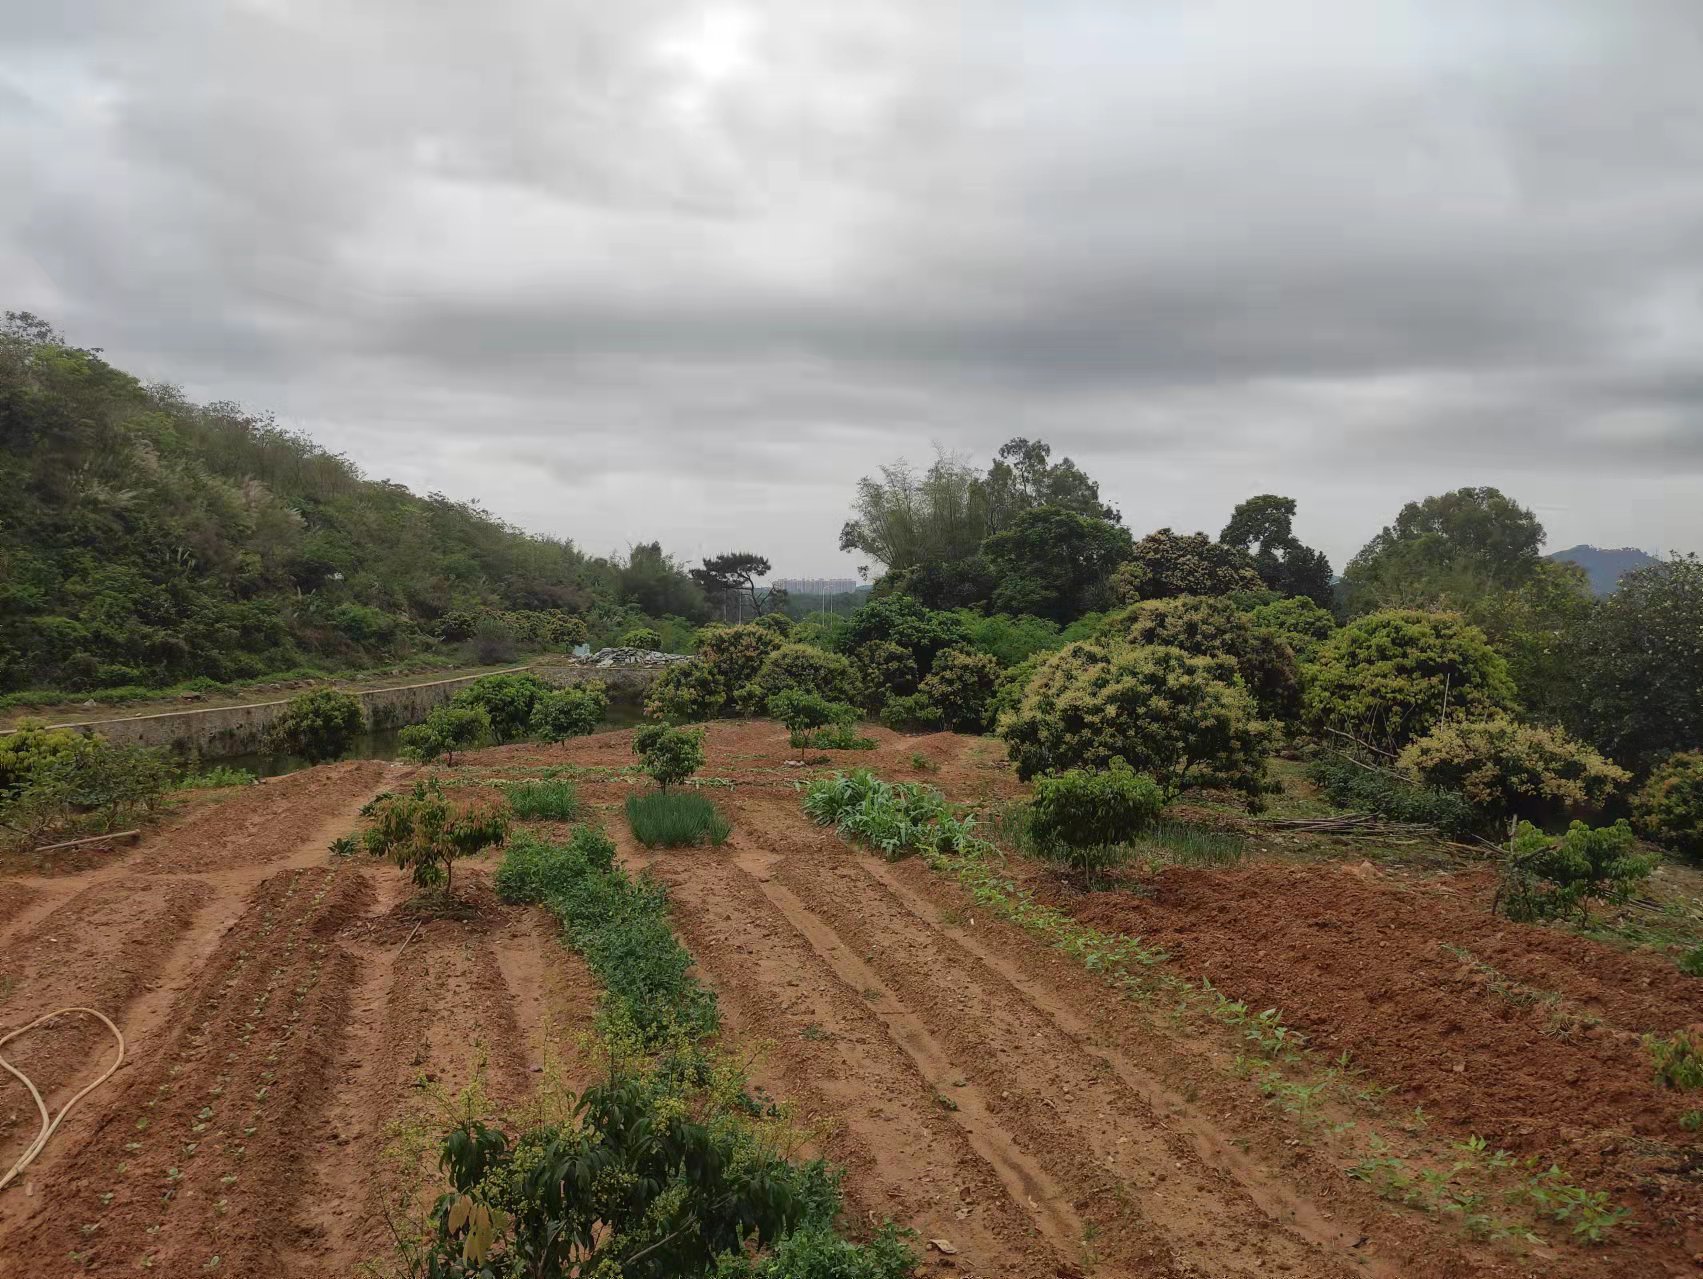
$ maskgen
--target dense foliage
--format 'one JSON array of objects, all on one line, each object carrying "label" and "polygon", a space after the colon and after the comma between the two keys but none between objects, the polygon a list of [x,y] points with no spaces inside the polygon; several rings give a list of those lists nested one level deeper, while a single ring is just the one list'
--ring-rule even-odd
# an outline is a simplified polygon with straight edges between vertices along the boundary
[{"label": "dense foliage", "polygon": [[1586,917],[1592,899],[1613,903],[1625,902],[1660,859],[1635,853],[1633,832],[1625,820],[1597,829],[1575,820],[1564,834],[1551,837],[1529,823],[1520,822],[1510,842],[1494,907],[1515,920],[1529,920],[1573,916]]},{"label": "dense foliage", "polygon": [[1060,623],[1106,606],[1110,599],[1110,573],[1131,554],[1131,536],[1122,526],[1050,505],[1023,511],[1007,527],[987,538],[981,554],[996,581],[989,606],[997,612],[1034,616]]},{"label": "dense foliage", "polygon": [[1476,819],[1472,806],[1457,792],[1424,786],[1390,770],[1334,753],[1314,761],[1308,768],[1308,776],[1336,806],[1346,811],[1364,813],[1398,822],[1428,825],[1447,835],[1464,835],[1472,829]]},{"label": "dense foliage", "polygon": [[1105,619],[1104,631],[1134,645],[1163,645],[1199,656],[1222,657],[1232,661],[1264,718],[1288,720],[1299,714],[1302,684],[1300,667],[1288,643],[1276,633],[1251,626],[1248,618],[1227,597],[1178,596],[1136,604]]},{"label": "dense foliage", "polygon": [[1454,615],[1395,609],[1359,618],[1334,633],[1317,651],[1308,671],[1304,702],[1308,723],[1317,730],[1334,730],[1385,749],[1396,750],[1450,719],[1480,718],[1512,708],[1516,692],[1504,659],[1490,647],[1482,632]]},{"label": "dense foliage", "polygon": [[1023,779],[1074,768],[1104,768],[1121,756],[1133,769],[1151,776],[1172,796],[1187,787],[1202,786],[1239,790],[1255,801],[1264,788],[1264,767],[1270,733],[1228,660],[1190,655],[1176,648],[1077,643],[1043,660],[1016,710],[1003,717],[998,728]]},{"label": "dense foliage", "polygon": [[512,741],[526,736],[531,727],[534,710],[540,698],[551,692],[551,686],[538,677],[529,673],[509,673],[483,676],[458,692],[452,701],[455,706],[483,709],[489,719],[493,733],[498,741]]},{"label": "dense foliage", "polygon": [[26,719],[11,733],[0,737],[0,833],[19,836],[27,847],[58,837],[68,837],[91,828],[106,832],[154,810],[172,783],[172,770],[163,751],[113,743],[103,737],[50,728]]},{"label": "dense foliage", "polygon": [[1181,535],[1163,527],[1134,543],[1130,559],[1113,574],[1111,584],[1113,599],[1119,603],[1184,596],[1215,596],[1260,589],[1263,584],[1246,551],[1214,541],[1204,533]]},{"label": "dense foliage", "polygon": [[1223,544],[1250,555],[1255,570],[1267,588],[1287,597],[1307,600],[1322,608],[1333,602],[1332,571],[1326,556],[1300,542],[1292,530],[1297,507],[1295,499],[1265,493],[1238,504],[1218,540]]},{"label": "dense foliage", "polygon": [[1673,756],[1656,769],[1633,800],[1634,823],[1645,837],[1662,846],[1695,858],[1703,859],[1703,752],[1694,751]]},{"label": "dense foliage", "polygon": [[571,737],[589,735],[597,730],[608,710],[607,686],[597,680],[562,688],[549,689],[536,695],[528,724],[533,735],[543,741],[558,742]]},{"label": "dense foliage", "polygon": [[1248,623],[1255,628],[1272,633],[1284,639],[1302,662],[1311,660],[1319,646],[1336,631],[1335,617],[1325,608],[1306,598],[1287,597],[1257,605],[1248,612]]},{"label": "dense foliage", "polygon": [[399,745],[404,758],[422,762],[432,762],[440,758],[453,767],[455,752],[468,750],[487,743],[493,736],[489,714],[483,707],[445,705],[434,708],[421,723],[404,727],[399,734]]},{"label": "dense foliage", "polygon": [[299,756],[315,764],[341,758],[366,728],[365,716],[359,701],[353,696],[330,689],[317,689],[293,697],[268,731],[268,743],[274,750]]},{"label": "dense foliage", "polygon": [[642,769],[655,780],[662,791],[689,778],[704,762],[703,731],[674,728],[664,724],[644,726],[636,730],[633,741],[634,752],[639,755]]},{"label": "dense foliage", "polygon": [[629,793],[625,803],[626,818],[633,835],[645,847],[679,848],[722,844],[731,832],[730,824],[707,797],[694,793],[657,791],[643,794]]},{"label": "dense foliage", "polygon": [[938,656],[929,675],[920,683],[918,695],[939,712],[939,722],[952,731],[979,734],[991,727],[994,697],[1004,673],[998,661],[989,655],[955,648]]},{"label": "dense foliage", "polygon": [[1503,716],[1446,723],[1410,744],[1401,752],[1400,767],[1424,786],[1460,793],[1473,808],[1482,827],[1505,830],[1510,817],[1549,827],[1562,820],[1596,816],[1623,790],[1631,775],[1560,729],[1521,724]]},{"label": "dense foliage", "polygon": [[[589,558],[564,541],[526,536],[476,506],[364,478],[345,458],[234,404],[193,405],[170,387],[148,386],[105,362],[96,351],[73,348],[38,319],[10,313],[0,331],[0,578],[0,691],[44,686],[70,690],[162,685],[197,676],[226,681],[317,665],[359,667],[448,644],[483,647],[482,660],[507,660],[517,646],[563,648],[593,631],[610,638],[642,616],[707,616],[703,592],[654,543],[635,547],[625,563]],[[541,613],[557,620],[547,627],[529,623]]]},{"label": "dense foliage", "polygon": [[1342,589],[1350,614],[1461,604],[1491,589],[1517,587],[1536,571],[1544,533],[1535,516],[1494,488],[1465,488],[1405,505],[1394,520],[1364,546],[1344,571]]},{"label": "dense foliage", "polygon": [[785,643],[768,655],[754,678],[736,693],[735,702],[742,710],[761,711],[772,697],[787,690],[810,691],[835,701],[850,703],[859,700],[862,688],[857,670],[845,656],[802,644]]},{"label": "dense foliage", "polygon": [[1156,819],[1165,802],[1165,793],[1152,778],[1133,772],[1121,758],[1114,758],[1103,771],[1071,769],[1057,775],[1037,778],[1029,814],[1029,832],[1037,851],[1088,876],[1121,860],[1121,848]]},{"label": "dense foliage", "polygon": [[[657,718],[690,722],[709,720],[736,712],[742,693],[749,709],[759,709],[764,695],[755,683],[767,659],[787,642],[771,627],[753,624],[731,626],[711,625],[699,631],[696,661],[669,666],[651,688],[646,701],[646,713]],[[773,691],[786,687],[784,677],[776,676]]]}]

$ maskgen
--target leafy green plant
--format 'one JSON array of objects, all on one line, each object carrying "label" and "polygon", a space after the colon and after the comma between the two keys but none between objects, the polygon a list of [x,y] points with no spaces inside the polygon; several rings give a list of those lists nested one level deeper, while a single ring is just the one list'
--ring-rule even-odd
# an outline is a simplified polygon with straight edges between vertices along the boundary
[{"label": "leafy green plant", "polygon": [[1461,835],[1472,829],[1476,819],[1471,805],[1458,793],[1423,786],[1381,767],[1338,756],[1324,756],[1310,764],[1307,775],[1337,807],[1350,811],[1367,813],[1394,821],[1427,824],[1448,835]]},{"label": "leafy green plant", "polygon": [[335,838],[331,842],[328,850],[331,856],[342,858],[353,856],[360,849],[360,843],[354,835],[346,834]]},{"label": "leafy green plant", "polygon": [[184,774],[175,784],[175,788],[183,790],[211,789],[255,785],[258,780],[257,775],[248,770],[220,765],[216,765],[201,770]]},{"label": "leafy green plant", "polygon": [[704,760],[703,731],[672,728],[666,725],[648,725],[636,730],[632,748],[640,756],[641,766],[658,784],[665,793],[670,784],[683,782],[702,766]]},{"label": "leafy green plant", "polygon": [[1689,950],[1676,961],[1680,971],[1690,976],[1703,977],[1703,946],[1697,946]]},{"label": "leafy green plant", "polygon": [[789,744],[798,749],[831,750],[873,750],[878,745],[874,739],[860,735],[852,725],[834,724],[815,729],[796,730],[789,734]]},{"label": "leafy green plant", "polygon": [[1121,862],[1126,854],[1124,846],[1155,819],[1166,801],[1160,786],[1151,778],[1134,772],[1120,757],[1102,771],[1070,770],[1055,776],[1044,776],[1036,780],[1030,815],[1030,833],[1037,849],[1049,859],[1059,861],[1087,878]]},{"label": "leafy green plant", "polygon": [[1102,768],[1118,756],[1159,783],[1169,797],[1193,785],[1240,790],[1257,804],[1265,786],[1265,762],[1270,732],[1227,659],[1196,657],[1166,646],[1129,648],[1117,644],[1075,643],[1043,660],[1017,709],[1003,717],[999,728],[1022,779],[1073,768]]},{"label": "leafy green plant", "polygon": [[876,712],[891,698],[915,693],[921,677],[914,652],[893,641],[877,639],[865,642],[850,653],[859,675],[865,705]]},{"label": "leafy green plant", "polygon": [[910,757],[910,764],[913,769],[920,772],[939,772],[940,765],[925,755],[918,753],[913,753]]},{"label": "leafy green plant", "polygon": [[421,762],[431,762],[442,758],[453,767],[455,752],[468,750],[490,741],[494,735],[489,714],[483,706],[451,705],[435,707],[421,723],[407,726],[401,730],[398,740],[404,758]]},{"label": "leafy green plant", "polygon": [[657,631],[648,627],[635,627],[622,634],[617,641],[619,646],[650,651],[660,651],[662,640]]},{"label": "leafy green plant", "polygon": [[401,869],[410,871],[415,886],[450,897],[454,862],[501,843],[508,833],[508,812],[484,795],[451,800],[437,779],[419,779],[408,794],[388,796],[375,807],[372,824],[363,835],[363,844],[370,854],[387,857]]},{"label": "leafy green plant", "polygon": [[1629,774],[1560,729],[1516,723],[1503,715],[1489,718],[1446,723],[1406,746],[1398,766],[1424,787],[1460,793],[1474,809],[1480,827],[1503,830],[1511,817],[1547,826],[1564,817],[1585,817],[1600,812],[1631,778]]},{"label": "leafy green plant", "polygon": [[997,660],[985,654],[962,649],[952,649],[938,655],[928,676],[921,681],[918,695],[939,712],[940,721],[951,731],[980,734],[990,729],[994,710],[994,697],[1005,673]]},{"label": "leafy green plant", "polygon": [[786,643],[766,656],[753,679],[735,692],[735,706],[748,713],[760,713],[776,695],[789,691],[811,693],[835,702],[848,703],[857,701],[861,695],[861,681],[852,663],[844,656],[801,643]]},{"label": "leafy green plant", "polygon": [[554,742],[595,733],[608,711],[607,689],[602,682],[594,681],[570,687],[555,689],[539,694],[534,703],[529,723],[532,734],[543,741]]},{"label": "leafy green plant", "polygon": [[890,697],[880,710],[879,717],[883,725],[896,731],[907,732],[931,732],[940,730],[944,725],[944,716],[940,708],[934,704],[926,694],[918,693]]},{"label": "leafy green plant", "polygon": [[1231,832],[1206,830],[1186,823],[1165,821],[1157,821],[1142,832],[1138,843],[1142,848],[1159,851],[1170,861],[1182,865],[1210,867],[1230,865],[1239,861],[1245,852],[1246,842],[1242,836]]},{"label": "leafy green plant", "polygon": [[[646,701],[646,714],[665,720],[701,721],[729,714],[737,710],[735,696],[756,680],[768,657],[784,645],[784,639],[770,627],[747,624],[735,626],[709,625],[699,631],[695,660],[669,666],[652,686]],[[752,710],[762,705],[761,696],[750,694]],[[772,691],[779,691],[784,685],[778,682]]]},{"label": "leafy green plant", "polygon": [[337,759],[345,755],[365,728],[365,717],[360,702],[352,696],[330,689],[318,689],[295,696],[269,730],[268,740],[273,750],[300,756],[315,764]]},{"label": "leafy green plant", "polygon": [[646,847],[678,848],[722,844],[731,832],[731,826],[711,801],[702,794],[658,791],[644,794],[628,794],[625,807],[627,819],[635,838]]},{"label": "leafy green plant", "polygon": [[1576,820],[1562,836],[1549,836],[1528,822],[1519,823],[1510,842],[1493,908],[1518,921],[1577,915],[1581,920],[1587,917],[1591,899],[1615,903],[1626,901],[1638,883],[1653,871],[1659,859],[1635,853],[1633,832],[1624,819],[1608,827],[1592,828]]},{"label": "leafy green plant", "polygon": [[579,814],[580,808],[577,790],[571,781],[553,779],[512,783],[504,789],[512,815],[521,820],[573,821]]},{"label": "leafy green plant", "polygon": [[529,673],[504,673],[483,676],[456,694],[452,704],[459,707],[482,708],[488,715],[492,733],[500,743],[523,738],[530,726],[534,709],[539,698],[551,692],[551,687],[538,677]]},{"label": "leafy green plant", "polygon": [[803,809],[818,825],[836,825],[843,834],[875,846],[891,859],[934,846],[960,843],[970,833],[967,821],[952,818],[949,805],[939,790],[917,783],[889,783],[862,769],[815,780],[806,786]]},{"label": "leafy green plant", "polygon": [[1294,720],[1300,711],[1301,673],[1293,651],[1285,640],[1269,631],[1254,628],[1228,597],[1180,596],[1137,603],[1105,619],[1105,633],[1134,646],[1155,645],[1171,647],[1196,656],[1225,659],[1232,663],[1245,688],[1253,695],[1260,715],[1269,719]]},{"label": "leafy green plant", "polygon": [[1633,798],[1633,820],[1640,832],[1653,842],[1696,859],[1703,859],[1703,751],[1693,751],[1670,757],[1652,773],[1646,784]]},{"label": "leafy green plant", "polygon": [[856,709],[847,703],[835,701],[811,691],[789,688],[768,698],[766,708],[768,715],[794,732],[832,725],[848,725],[856,722]]},{"label": "leafy green plant", "polygon": [[1703,1089],[1703,1040],[1694,1040],[1688,1032],[1681,1031],[1667,1038],[1647,1034],[1643,1041],[1652,1062],[1657,1082],[1667,1088],[1685,1091]]}]

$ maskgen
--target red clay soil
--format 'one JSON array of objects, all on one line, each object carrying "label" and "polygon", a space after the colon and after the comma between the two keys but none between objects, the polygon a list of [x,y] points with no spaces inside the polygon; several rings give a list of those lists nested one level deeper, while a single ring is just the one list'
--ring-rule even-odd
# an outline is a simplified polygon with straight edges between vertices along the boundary
[{"label": "red clay soil", "polygon": [[1255,865],[1217,870],[1170,868],[1150,882],[1151,897],[1122,892],[1054,897],[1080,920],[1160,944],[1182,970],[1259,1009],[1275,1006],[1328,1057],[1345,1051],[1404,1107],[1423,1106],[1432,1124],[1518,1152],[1558,1160],[1576,1177],[1616,1191],[1654,1234],[1678,1229],[1684,1253],[1703,1252],[1703,1145],[1678,1120],[1698,1099],[1659,1086],[1640,1037],[1703,1022],[1703,985],[1657,955],[1628,953],[1557,928],[1515,924],[1488,913],[1492,884],[1482,871],[1416,884],[1363,865]]}]

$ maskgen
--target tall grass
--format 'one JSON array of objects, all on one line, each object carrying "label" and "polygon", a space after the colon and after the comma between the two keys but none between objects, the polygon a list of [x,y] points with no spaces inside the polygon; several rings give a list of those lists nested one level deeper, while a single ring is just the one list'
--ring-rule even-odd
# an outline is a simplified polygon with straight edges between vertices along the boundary
[{"label": "tall grass", "polygon": [[563,780],[541,780],[517,783],[508,787],[506,792],[513,815],[521,820],[573,821],[579,814],[579,802],[576,789],[571,782]]},{"label": "tall grass", "polygon": [[731,832],[730,824],[706,797],[693,793],[656,791],[630,794],[626,802],[626,815],[633,834],[643,846],[672,848],[722,844]]},{"label": "tall grass", "polygon": [[1181,865],[1209,867],[1231,865],[1239,862],[1245,851],[1245,841],[1239,834],[1216,832],[1178,822],[1158,821],[1139,835],[1139,843],[1149,849],[1162,852],[1168,860]]}]

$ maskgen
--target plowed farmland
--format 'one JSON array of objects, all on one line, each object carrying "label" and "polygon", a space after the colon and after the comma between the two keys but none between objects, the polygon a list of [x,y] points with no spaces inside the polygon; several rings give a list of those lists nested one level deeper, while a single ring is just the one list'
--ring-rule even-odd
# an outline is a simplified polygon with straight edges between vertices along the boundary
[{"label": "plowed farmland", "polygon": [[[1558,931],[1489,920],[1473,873],[1416,877],[1349,863],[1254,859],[1226,869],[1172,869],[1108,892],[1082,894],[1018,857],[1003,873],[1069,917],[1164,947],[1164,982],[1120,991],[1045,934],[1005,921],[942,870],[878,858],[805,819],[795,784],[840,766],[929,781],[960,802],[989,806],[1021,793],[992,742],[944,734],[908,739],[875,729],[879,749],[805,764],[773,724],[713,725],[703,777],[734,828],[723,847],[650,853],[630,839],[618,809],[633,786],[629,733],[476,752],[450,773],[489,779],[566,768],[630,869],[646,868],[669,888],[674,929],[721,1002],[726,1043],[752,1060],[752,1081],[792,1108],[822,1154],[845,1166],[850,1231],[890,1218],[916,1230],[926,1272],[970,1276],[1489,1276],[1699,1273],[1703,1257],[1698,1139],[1676,1123],[1683,1104],[1653,1083],[1638,1037],[1703,1019],[1698,983],[1667,964]],[[98,1006],[124,1029],[129,1056],[110,1082],[83,1101],[36,1163],[0,1197],[0,1275],[347,1276],[390,1258],[395,1204],[430,1175],[434,1153],[405,1140],[438,1122],[432,1101],[480,1077],[494,1105],[521,1102],[546,1073],[586,1078],[579,1040],[597,1008],[597,985],[539,908],[504,906],[488,885],[497,855],[457,869],[466,917],[418,917],[393,867],[327,853],[368,799],[414,774],[409,766],[330,764],[204,801],[138,844],[0,876],[0,1033],[66,1004]],[[1474,1137],[1567,1171],[1630,1212],[1600,1245],[1571,1242],[1553,1221],[1490,1237],[1456,1212],[1406,1201],[1363,1170],[1372,1145],[1417,1171]],[[1204,982],[1255,1009],[1278,1006],[1337,1080],[1306,1104],[1247,1064],[1234,1028],[1184,1008],[1175,991]],[[111,1059],[110,1036],[69,1016],[16,1042],[7,1053],[58,1105]],[[35,1136],[35,1109],[9,1077],[0,1088],[0,1166]]]}]

